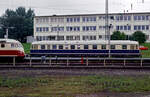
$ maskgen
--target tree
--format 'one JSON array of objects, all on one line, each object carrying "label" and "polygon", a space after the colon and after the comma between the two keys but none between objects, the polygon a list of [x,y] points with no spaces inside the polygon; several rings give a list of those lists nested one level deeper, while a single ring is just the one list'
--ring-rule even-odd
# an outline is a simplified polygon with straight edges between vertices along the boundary
[{"label": "tree", "polygon": [[[6,10],[4,15],[0,17],[0,23],[2,26],[3,33],[4,32],[7,32],[5,31],[6,29],[6,28],[10,27],[14,27],[14,29],[9,29],[9,38],[17,39],[18,40],[22,42],[26,42],[26,36],[29,36],[33,35],[33,19],[35,15],[33,10],[30,9],[26,11],[27,10],[23,7],[18,7],[15,11],[8,9]],[[0,37],[2,36],[2,32],[0,30]]]},{"label": "tree", "polygon": [[126,35],[125,34],[120,32],[121,31],[114,31],[112,35],[111,36],[111,40],[126,40]]},{"label": "tree", "polygon": [[140,44],[145,42],[146,40],[146,35],[141,31],[137,31],[132,34],[132,38],[134,41],[138,41]]}]

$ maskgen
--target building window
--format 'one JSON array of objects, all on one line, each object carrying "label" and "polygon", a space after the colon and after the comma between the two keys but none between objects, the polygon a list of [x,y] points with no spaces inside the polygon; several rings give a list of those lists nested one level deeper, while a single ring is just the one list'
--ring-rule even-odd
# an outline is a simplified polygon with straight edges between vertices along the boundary
[{"label": "building window", "polygon": [[145,20],[145,16],[142,16],[142,20]]},{"label": "building window", "polygon": [[84,22],[95,22],[96,21],[96,17],[83,17],[82,20]]},{"label": "building window", "polygon": [[56,40],[56,36],[48,36],[48,40]]},{"label": "building window", "polygon": [[146,25],[146,30],[149,30],[149,25]]},{"label": "building window", "polygon": [[99,39],[102,39],[102,35],[99,35]]},{"label": "building window", "polygon": [[131,30],[131,26],[128,26],[128,30]]},{"label": "building window", "polygon": [[127,30],[127,26],[124,26],[124,30]]},{"label": "building window", "polygon": [[134,26],[134,30],[137,30],[137,26]]},{"label": "building window", "polygon": [[39,27],[36,27],[36,32],[39,32]]},{"label": "building window", "polygon": [[66,36],[66,40],[73,40],[73,36]]},{"label": "building window", "polygon": [[121,14],[120,19],[121,20],[123,20],[123,16]]},{"label": "building window", "polygon": [[142,26],[142,30],[145,30],[145,26],[143,24]]},{"label": "building window", "polygon": [[136,21],[137,20],[137,16],[134,16],[134,20]]},{"label": "building window", "polygon": [[149,16],[146,16],[146,20],[149,20]]},{"label": "building window", "polygon": [[58,36],[58,40],[64,40],[64,36]]},{"label": "building window", "polygon": [[138,30],[141,30],[141,26],[139,24],[138,26]]},{"label": "building window", "polygon": [[75,40],[80,40],[80,36],[75,36]]},{"label": "building window", "polygon": [[120,26],[120,30],[123,30],[123,26]]},{"label": "building window", "polygon": [[119,21],[119,16],[116,16],[116,20]]},{"label": "building window", "polygon": [[127,16],[124,16],[124,20],[127,20]]},{"label": "building window", "polygon": [[128,20],[130,21],[131,20],[131,16],[128,16]]},{"label": "building window", "polygon": [[82,29],[84,31],[96,31],[96,26],[83,26]]},{"label": "building window", "polygon": [[138,20],[141,20],[141,16],[138,16]]},{"label": "building window", "polygon": [[119,31],[119,26],[116,26],[116,30]]}]

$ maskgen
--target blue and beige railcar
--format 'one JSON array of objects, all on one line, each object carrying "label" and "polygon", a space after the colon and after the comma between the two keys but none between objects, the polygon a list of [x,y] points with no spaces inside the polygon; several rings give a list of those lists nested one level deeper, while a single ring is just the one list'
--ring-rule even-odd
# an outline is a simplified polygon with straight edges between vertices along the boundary
[{"label": "blue and beige railcar", "polygon": [[139,45],[138,42],[135,41],[123,40],[110,41],[110,50],[109,48],[108,41],[104,41],[100,40],[98,41],[43,41],[33,42],[32,45],[30,52],[31,56],[65,56],[87,56],[104,57],[108,57],[109,52],[112,57],[139,57],[140,55]]}]

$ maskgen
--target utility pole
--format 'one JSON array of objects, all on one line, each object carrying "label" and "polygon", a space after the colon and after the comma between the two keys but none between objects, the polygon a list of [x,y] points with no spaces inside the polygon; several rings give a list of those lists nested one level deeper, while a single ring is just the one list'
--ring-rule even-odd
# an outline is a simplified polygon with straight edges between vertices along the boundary
[{"label": "utility pole", "polygon": [[109,31],[108,25],[109,21],[108,20],[108,0],[106,0],[105,5],[105,40],[108,40],[108,29]]},{"label": "utility pole", "polygon": [[109,11],[108,4],[108,0],[106,0],[106,1],[105,5],[106,3],[105,8],[105,40],[108,41],[108,51],[109,59],[111,57],[110,52],[110,32],[111,24],[109,27],[109,18],[108,11],[109,13],[108,9]]}]

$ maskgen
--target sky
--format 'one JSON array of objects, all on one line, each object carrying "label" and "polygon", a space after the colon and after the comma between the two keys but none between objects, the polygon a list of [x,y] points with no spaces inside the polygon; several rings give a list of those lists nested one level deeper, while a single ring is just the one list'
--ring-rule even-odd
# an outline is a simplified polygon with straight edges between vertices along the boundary
[{"label": "sky", "polygon": [[[56,15],[81,14],[94,14],[105,13],[105,0],[0,0],[0,16],[5,13],[6,8],[7,9],[10,9],[15,10],[17,7],[22,6],[28,9],[29,8],[33,9],[37,17],[38,16],[43,16]],[[150,0],[108,0],[109,2],[109,13],[122,13],[127,12],[125,13],[132,12],[150,12]],[[131,6],[132,4],[132,8]]]}]

